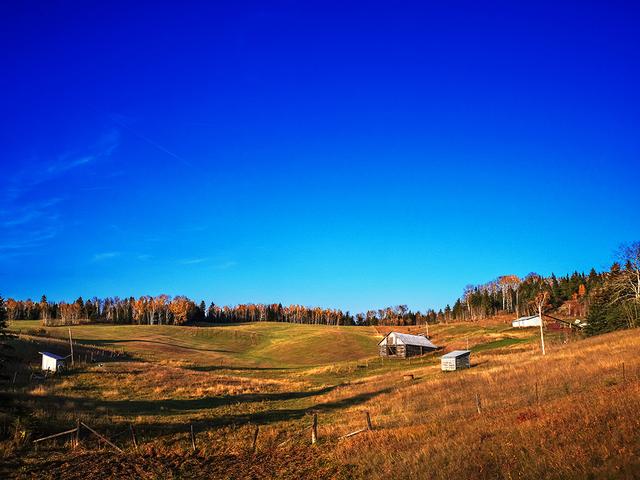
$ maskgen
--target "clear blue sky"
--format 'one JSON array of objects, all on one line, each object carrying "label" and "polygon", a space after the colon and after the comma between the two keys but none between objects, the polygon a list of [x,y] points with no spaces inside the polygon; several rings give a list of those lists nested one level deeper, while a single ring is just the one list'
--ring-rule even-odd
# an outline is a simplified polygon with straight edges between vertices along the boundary
[{"label": "clear blue sky", "polygon": [[0,292],[5,296],[74,300],[78,296],[122,296],[166,293],[221,303],[276,302],[335,307],[357,311],[403,303],[416,310],[455,301],[466,284],[484,282],[502,274],[552,273],[608,267],[618,243],[640,239],[638,192],[640,164],[640,11],[629,2],[440,2],[400,3],[254,2],[23,2],[4,2],[0,10],[0,106]]}]

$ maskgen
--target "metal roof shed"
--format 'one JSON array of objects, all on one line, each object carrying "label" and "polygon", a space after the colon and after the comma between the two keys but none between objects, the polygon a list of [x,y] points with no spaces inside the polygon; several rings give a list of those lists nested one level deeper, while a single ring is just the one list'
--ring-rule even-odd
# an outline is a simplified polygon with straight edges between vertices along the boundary
[{"label": "metal roof shed", "polygon": [[56,372],[61,370],[61,367],[64,367],[64,361],[65,357],[48,352],[39,352],[42,356],[42,370]]},{"label": "metal roof shed", "polygon": [[456,350],[446,354],[441,357],[441,371],[453,371],[468,368],[470,368],[470,358],[471,350]]},{"label": "metal roof shed", "polygon": [[380,356],[395,357],[405,358],[430,352],[436,350],[438,347],[432,343],[429,339],[422,335],[414,335],[397,332],[391,332],[378,343]]}]

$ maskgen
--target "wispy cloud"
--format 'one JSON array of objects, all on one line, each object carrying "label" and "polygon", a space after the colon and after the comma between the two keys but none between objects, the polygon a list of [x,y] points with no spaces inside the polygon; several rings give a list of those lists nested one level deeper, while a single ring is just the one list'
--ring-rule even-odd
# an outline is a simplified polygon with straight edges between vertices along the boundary
[{"label": "wispy cloud", "polygon": [[97,253],[93,255],[92,259],[94,262],[98,262],[107,260],[115,258],[121,256],[121,252],[114,251],[112,252],[105,252]]},{"label": "wispy cloud", "polygon": [[231,268],[237,265],[237,262],[231,260],[220,263],[212,263],[212,259],[209,257],[199,257],[195,258],[188,258],[179,260],[177,264],[184,265],[195,265],[209,263],[211,268],[218,270],[223,270]]},{"label": "wispy cloud", "polygon": [[32,202],[22,205],[8,204],[8,208],[0,210],[0,258],[15,257],[30,252],[48,241],[57,235],[61,229],[59,220],[60,216],[55,207],[62,199],[56,197],[37,202]]},{"label": "wispy cloud", "polygon": [[25,205],[18,206],[14,206],[9,210],[0,210],[0,226],[7,227],[13,227],[28,224],[39,220],[45,222],[58,220],[59,216],[52,208],[63,200],[57,196],[49,199],[37,202],[32,202]]},{"label": "wispy cloud", "polygon": [[26,249],[39,246],[46,241],[54,238],[57,234],[59,229],[54,227],[46,230],[43,229],[32,231],[27,235],[22,236],[18,238],[6,238],[0,241],[0,255],[5,256],[9,254],[13,256],[21,254]]},{"label": "wispy cloud", "polygon": [[8,176],[5,191],[5,200],[9,202],[17,200],[24,195],[45,183],[56,179],[74,170],[96,162],[110,156],[120,143],[120,133],[116,130],[111,130],[102,134],[98,140],[84,151],[71,150],[60,154],[49,162],[38,161],[36,164]]},{"label": "wispy cloud", "polygon": [[96,142],[82,151],[67,151],[48,161],[25,162],[31,165],[12,173],[6,173],[0,180],[0,257],[17,256],[32,252],[56,236],[62,229],[60,212],[57,206],[64,200],[58,196],[36,201],[30,201],[37,188],[39,193],[47,190],[47,183],[60,179],[76,170],[110,156],[120,143],[120,133],[116,130],[110,130],[102,134]]},{"label": "wispy cloud", "polygon": [[215,266],[216,269],[223,270],[228,269],[236,266],[238,262],[234,261],[228,261],[223,263],[222,263]]},{"label": "wispy cloud", "polygon": [[187,166],[192,167],[194,166],[187,160],[181,156],[170,150],[163,145],[130,126],[130,122],[125,119],[122,115],[117,115],[113,114],[109,116],[113,122],[120,127],[128,131],[137,137],[141,139],[156,149],[178,160]]},{"label": "wispy cloud", "polygon": [[203,257],[201,258],[195,258],[183,259],[178,262],[179,264],[184,265],[192,265],[204,263],[208,261],[210,259],[207,257]]}]

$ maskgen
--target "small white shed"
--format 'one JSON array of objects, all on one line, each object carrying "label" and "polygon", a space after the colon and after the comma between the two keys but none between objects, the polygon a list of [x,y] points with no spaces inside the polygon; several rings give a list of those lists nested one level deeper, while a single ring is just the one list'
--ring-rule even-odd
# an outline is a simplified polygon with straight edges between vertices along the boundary
[{"label": "small white shed", "polygon": [[470,368],[470,358],[471,350],[456,350],[446,354],[441,357],[441,371],[453,371],[468,368]]},{"label": "small white shed", "polygon": [[66,358],[49,352],[40,352],[42,356],[42,370],[47,371],[56,372],[61,370],[61,367],[64,367],[64,359]]},{"label": "small white shed", "polygon": [[518,328],[535,327],[539,327],[541,324],[541,320],[539,315],[535,315],[531,316],[521,317],[512,322],[512,327]]}]

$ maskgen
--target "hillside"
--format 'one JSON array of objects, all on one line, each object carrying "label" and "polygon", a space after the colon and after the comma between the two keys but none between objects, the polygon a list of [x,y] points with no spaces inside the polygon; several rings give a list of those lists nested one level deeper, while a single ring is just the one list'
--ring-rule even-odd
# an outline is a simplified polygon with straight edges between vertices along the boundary
[{"label": "hillside", "polygon": [[[377,354],[374,328],[332,327],[264,322],[226,325],[183,326],[89,325],[72,327],[74,340],[82,344],[90,344],[120,350],[147,360],[189,362],[202,366],[223,364],[232,367],[297,367],[360,359]],[[38,321],[14,321],[14,329],[26,333],[36,333],[68,340],[68,329],[64,327],[41,327]]]},{"label": "hillside", "polygon": [[[219,327],[73,327],[74,338],[81,343],[124,349],[131,356],[101,364],[81,365],[75,370],[43,384],[21,384],[12,400],[31,411],[27,439],[70,428],[78,417],[107,435],[125,449],[126,463],[118,453],[96,451],[97,443],[90,437],[84,438],[80,454],[71,454],[63,445],[43,445],[37,454],[25,440],[14,453],[5,446],[6,464],[20,465],[20,478],[81,478],[87,473],[78,466],[90,463],[96,472],[116,467],[118,474],[139,478],[174,478],[203,475],[249,478],[268,472],[280,477],[353,478],[584,478],[590,471],[599,476],[632,477],[640,473],[637,411],[640,404],[638,377],[640,339],[634,330],[583,340],[564,332],[549,335],[548,356],[540,356],[536,330],[513,330],[500,319],[489,322],[430,326],[432,338],[449,349],[470,346],[474,351],[471,370],[444,374],[439,369],[437,354],[407,361],[382,361],[375,356],[378,337],[375,328],[330,327],[284,324],[248,324]],[[338,437],[363,427],[365,410],[370,412],[375,430],[342,440]],[[310,449],[311,414],[318,413],[320,442]],[[135,453],[127,430],[130,423],[137,428],[142,456]],[[189,423],[195,428],[198,453],[190,454]],[[255,424],[260,426],[256,455],[251,455],[251,440]],[[68,330],[52,328],[46,332],[65,339]],[[37,327],[17,321],[23,332]],[[414,380],[404,380],[405,373],[413,373]]]}]

